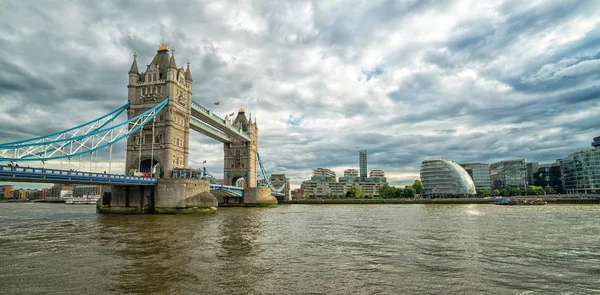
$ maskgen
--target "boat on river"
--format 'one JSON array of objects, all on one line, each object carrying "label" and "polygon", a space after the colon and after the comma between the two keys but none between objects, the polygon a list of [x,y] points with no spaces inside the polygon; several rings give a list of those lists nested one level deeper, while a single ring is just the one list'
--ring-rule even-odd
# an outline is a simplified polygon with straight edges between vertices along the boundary
[{"label": "boat on river", "polygon": [[538,198],[535,200],[518,200],[518,201],[510,199],[502,199],[500,200],[495,204],[500,205],[546,205],[547,203],[545,200],[544,202],[542,198]]}]

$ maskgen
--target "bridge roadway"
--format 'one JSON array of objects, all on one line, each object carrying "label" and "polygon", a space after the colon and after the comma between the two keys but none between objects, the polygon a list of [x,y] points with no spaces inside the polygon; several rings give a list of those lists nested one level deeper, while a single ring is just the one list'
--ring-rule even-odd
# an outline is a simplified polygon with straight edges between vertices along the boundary
[{"label": "bridge roadway", "polygon": [[[124,185],[147,186],[156,186],[158,183],[158,178],[140,177],[116,174],[111,174],[91,172],[85,172],[55,169],[8,166],[0,165],[0,181],[23,182],[63,183],[68,183],[101,185]],[[228,186],[224,185],[210,184],[210,190],[220,190],[232,193],[239,197],[243,197],[244,189],[240,187]]]},{"label": "bridge roadway", "polygon": [[234,141],[240,141],[245,142],[250,141],[250,138],[240,129],[234,126],[228,125],[225,119],[222,118],[215,114],[210,110],[201,106],[200,104],[192,101],[191,106],[191,111],[192,119],[189,126],[194,130],[199,132],[221,142],[226,143]]},{"label": "bridge roadway", "polygon": [[23,182],[65,183],[117,185],[154,186],[158,184],[157,178],[140,177],[117,174],[110,174],[90,172],[85,172],[44,168],[18,167],[0,165],[0,181]]}]

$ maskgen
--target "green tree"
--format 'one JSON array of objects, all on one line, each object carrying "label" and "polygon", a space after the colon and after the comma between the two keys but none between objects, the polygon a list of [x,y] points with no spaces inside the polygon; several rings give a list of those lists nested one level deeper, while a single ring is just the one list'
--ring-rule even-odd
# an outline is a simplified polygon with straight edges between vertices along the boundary
[{"label": "green tree", "polygon": [[379,190],[379,194],[380,194],[382,198],[391,198],[395,197],[396,192],[396,188],[393,186],[389,186],[388,184],[384,184]]},{"label": "green tree", "polygon": [[512,196],[516,196],[520,194],[520,190],[517,188],[510,188],[509,190],[509,194]]},{"label": "green tree", "polygon": [[490,195],[491,193],[489,189],[484,189],[480,191],[481,195],[481,196],[486,197]]},{"label": "green tree", "polygon": [[404,196],[404,189],[400,188],[396,188],[394,195],[395,198],[403,198]]},{"label": "green tree", "polygon": [[543,189],[546,194],[556,194],[556,190],[554,188],[550,187],[547,187],[543,188]]},{"label": "green tree", "polygon": [[415,190],[415,193],[418,194],[422,194],[424,191],[424,189],[421,181],[419,180],[415,180],[412,186]]},{"label": "green tree", "polygon": [[355,186],[352,186],[346,193],[346,198],[361,198],[365,195],[364,194],[360,188]]},{"label": "green tree", "polygon": [[406,198],[414,198],[416,191],[413,187],[406,187],[403,192],[403,196]]},{"label": "green tree", "polygon": [[500,195],[500,191],[498,189],[494,189],[496,190],[493,190],[493,195],[495,196],[499,196]]}]

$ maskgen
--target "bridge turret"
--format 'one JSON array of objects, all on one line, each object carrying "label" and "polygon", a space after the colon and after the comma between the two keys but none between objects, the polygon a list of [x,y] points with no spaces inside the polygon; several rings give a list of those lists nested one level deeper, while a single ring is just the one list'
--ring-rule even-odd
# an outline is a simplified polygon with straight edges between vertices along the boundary
[{"label": "bridge turret", "polygon": [[[169,55],[169,49],[163,40],[145,72],[138,74],[136,57],[130,71],[129,99],[130,105],[128,112],[129,118],[139,115],[168,97],[169,101],[167,106],[156,116],[153,129],[151,124],[146,126],[128,138],[127,150],[126,173],[131,169],[139,169],[146,173],[152,171],[166,178],[171,177],[171,173],[174,168],[184,168],[188,166],[189,144],[189,125],[191,114],[190,106],[192,95],[191,81],[186,82],[186,73],[183,68],[177,69],[173,48]],[[139,80],[132,84],[136,74]]]},{"label": "bridge turret", "polygon": [[176,62],[174,56],[174,49],[171,50],[171,55],[168,66],[167,71],[167,80],[176,81],[177,81],[177,69]]},{"label": "bridge turret", "polygon": [[129,71],[129,84],[127,85],[135,85],[138,83],[140,75],[139,72],[136,57],[137,59],[137,55],[138,54],[134,53],[134,59],[131,67]]},{"label": "bridge turret", "polygon": [[191,83],[193,81],[192,78],[190,67],[190,63],[188,59],[187,63],[186,76],[186,81],[187,79],[188,83]]}]

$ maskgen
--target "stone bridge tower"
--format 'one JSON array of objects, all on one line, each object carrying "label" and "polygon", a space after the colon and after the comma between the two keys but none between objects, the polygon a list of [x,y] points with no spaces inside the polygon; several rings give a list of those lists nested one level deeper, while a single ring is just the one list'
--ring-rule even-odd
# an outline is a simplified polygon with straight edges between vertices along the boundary
[{"label": "stone bridge tower", "polygon": [[130,119],[153,107],[168,97],[170,103],[155,117],[154,126],[154,137],[151,122],[127,139],[126,152],[126,174],[132,169],[139,169],[145,172],[152,172],[161,177],[171,178],[173,168],[186,168],[188,164],[189,144],[189,125],[191,114],[190,106],[192,98],[192,78],[188,61],[187,69],[177,68],[173,48],[169,56],[169,49],[163,41],[145,72],[139,72],[135,53],[132,66],[129,72],[128,95],[129,104],[128,117]]},{"label": "stone bridge tower", "polygon": [[257,182],[256,175],[257,169],[256,165],[257,161],[258,143],[258,130],[256,121],[253,122],[251,117],[247,119],[243,108],[240,109],[232,125],[240,128],[249,135],[250,141],[246,142],[240,142],[224,143],[224,185],[236,185],[236,182],[243,180],[239,185],[245,187],[257,187]]}]

